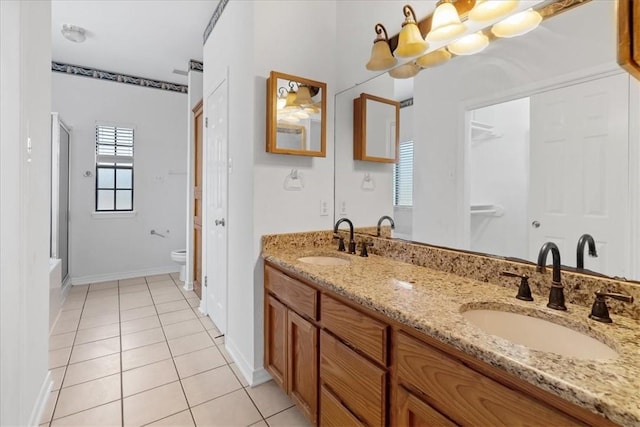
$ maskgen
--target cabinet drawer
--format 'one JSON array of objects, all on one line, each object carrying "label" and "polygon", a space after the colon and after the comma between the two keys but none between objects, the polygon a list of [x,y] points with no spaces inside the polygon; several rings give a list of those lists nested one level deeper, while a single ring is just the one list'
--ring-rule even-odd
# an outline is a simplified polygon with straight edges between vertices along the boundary
[{"label": "cabinet drawer", "polygon": [[386,366],[387,360],[387,325],[345,305],[334,299],[323,294],[321,297],[321,313],[320,318],[323,326],[339,337],[381,364]]},{"label": "cabinet drawer", "polygon": [[265,287],[290,308],[302,315],[306,316],[314,320],[317,320],[317,291],[310,287],[290,277],[267,265],[265,268]]},{"label": "cabinet drawer", "polygon": [[461,425],[477,425],[508,426],[525,424],[530,425],[582,425],[579,421],[517,391],[509,388],[471,369],[458,360],[407,335],[398,333],[397,350],[398,376],[401,383],[413,385],[424,393],[427,400],[435,409]]},{"label": "cabinet drawer", "polygon": [[323,386],[321,387],[320,402],[320,426],[327,427],[343,427],[350,426],[365,427],[355,416],[348,411],[335,396]]},{"label": "cabinet drawer", "polygon": [[386,372],[355,352],[323,330],[321,334],[320,345],[320,375],[322,383],[326,384],[343,404],[360,419],[370,426],[381,426],[385,424],[384,412],[385,408]]}]

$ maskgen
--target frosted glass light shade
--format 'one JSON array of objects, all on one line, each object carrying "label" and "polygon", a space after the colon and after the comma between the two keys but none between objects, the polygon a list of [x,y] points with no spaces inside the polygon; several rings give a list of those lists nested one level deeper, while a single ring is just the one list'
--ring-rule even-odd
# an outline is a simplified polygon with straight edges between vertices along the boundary
[{"label": "frosted glass light shade", "polygon": [[511,16],[493,26],[491,30],[496,37],[507,38],[519,36],[527,33],[538,27],[542,19],[541,15],[536,11],[530,9]]},{"label": "frosted glass light shade", "polygon": [[287,94],[285,103],[284,108],[291,107],[296,107],[296,99],[297,95],[295,91],[292,90],[294,89],[290,89]]},{"label": "frosted glass light shade", "polygon": [[481,32],[470,34],[455,41],[449,44],[447,47],[450,52],[459,55],[472,55],[480,52],[488,46],[489,42],[488,37]]},{"label": "frosted glass light shade", "polygon": [[312,104],[313,102],[310,95],[310,91],[308,86],[306,86],[300,85],[297,94],[295,101],[295,104],[300,106],[304,106]]},{"label": "frosted glass light shade", "polygon": [[434,51],[420,57],[416,59],[416,62],[420,67],[425,68],[433,67],[442,64],[446,62],[451,58],[451,54],[444,48],[439,49]]},{"label": "frosted glass light shade", "polygon": [[381,40],[376,40],[372,47],[370,60],[366,65],[366,69],[373,71],[380,71],[388,69],[396,65],[397,59],[392,54],[388,42],[383,39]]},{"label": "frosted glass light shade", "polygon": [[478,22],[484,22],[499,18],[507,15],[515,9],[518,3],[518,0],[477,0],[473,8],[469,13],[469,19]]},{"label": "frosted glass light shade", "polygon": [[426,50],[428,46],[427,42],[423,38],[417,25],[415,19],[415,14],[410,5],[404,5],[403,12],[406,17],[399,35],[398,44],[395,51],[395,55],[402,58],[417,56]]},{"label": "frosted glass light shade", "polygon": [[431,31],[426,35],[426,40],[430,42],[443,41],[451,40],[464,33],[467,28],[461,23],[460,18],[455,7],[450,3],[439,4],[433,14]]},{"label": "frosted glass light shade", "polygon": [[418,74],[421,68],[414,63],[408,63],[403,65],[402,65],[389,71],[389,75],[394,78],[400,79],[404,79],[413,77]]}]

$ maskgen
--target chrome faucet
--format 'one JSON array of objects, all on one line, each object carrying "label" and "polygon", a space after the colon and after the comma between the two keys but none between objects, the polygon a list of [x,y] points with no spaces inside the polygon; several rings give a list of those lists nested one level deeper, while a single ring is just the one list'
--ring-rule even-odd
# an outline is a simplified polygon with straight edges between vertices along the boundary
[{"label": "chrome faucet", "polygon": [[553,272],[551,288],[549,296],[549,300],[547,307],[558,310],[567,310],[563,291],[563,286],[561,282],[561,266],[560,253],[557,245],[552,242],[545,242],[541,248],[538,256],[537,267],[537,272],[545,272],[546,270],[545,266],[548,253],[551,250],[553,263]]},{"label": "chrome faucet", "polygon": [[350,235],[349,248],[348,253],[352,254],[356,254],[356,244],[354,240],[354,228],[353,224],[349,219],[345,218],[340,218],[336,223],[334,227],[334,238],[339,238],[341,244],[338,250],[344,251],[344,246],[343,239],[337,235],[339,226],[344,222],[348,223],[350,230]]},{"label": "chrome faucet", "polygon": [[589,244],[588,245],[589,256],[594,257],[598,257],[595,242],[593,238],[590,234],[583,234],[579,239],[577,245],[577,257],[576,268],[580,269],[584,269],[584,252],[585,244]]},{"label": "chrome faucet", "polygon": [[385,216],[387,215],[383,216],[378,220],[377,227],[377,236],[380,237],[381,235],[381,225],[382,223],[385,219],[389,221],[392,230],[395,229],[395,224],[393,219],[389,216]]}]

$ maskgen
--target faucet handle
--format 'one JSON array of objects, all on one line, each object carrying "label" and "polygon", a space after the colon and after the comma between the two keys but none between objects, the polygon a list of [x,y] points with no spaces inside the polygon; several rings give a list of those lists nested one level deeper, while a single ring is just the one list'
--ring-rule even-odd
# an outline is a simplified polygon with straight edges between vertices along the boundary
[{"label": "faucet handle", "polygon": [[529,276],[523,274],[507,271],[503,271],[500,273],[502,276],[513,277],[517,277],[521,279],[520,285],[518,290],[518,294],[516,296],[517,299],[525,301],[533,301],[533,297],[532,297],[530,288],[528,282]]},{"label": "faucet handle", "polygon": [[634,299],[632,296],[616,293],[610,293],[606,292],[596,291],[595,294],[596,297],[592,307],[592,310],[588,317],[594,320],[599,321],[605,323],[612,323],[606,303],[606,297],[616,299],[628,303],[633,303]]},{"label": "faucet handle", "polygon": [[374,243],[370,242],[362,241],[361,244],[361,249],[360,256],[363,257],[368,257],[368,255],[367,246],[372,247]]},{"label": "faucet handle", "polygon": [[338,251],[345,252],[346,250],[343,237],[337,234],[334,234],[333,239],[338,239],[339,241]]}]

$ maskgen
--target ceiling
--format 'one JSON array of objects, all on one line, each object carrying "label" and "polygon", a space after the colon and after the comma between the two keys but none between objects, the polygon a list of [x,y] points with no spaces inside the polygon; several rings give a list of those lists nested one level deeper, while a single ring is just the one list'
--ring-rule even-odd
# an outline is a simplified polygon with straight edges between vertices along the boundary
[{"label": "ceiling", "polygon": [[[52,0],[52,59],[56,61],[141,77],[183,84],[187,83],[187,77],[173,73],[174,69],[187,71],[189,58],[202,61],[203,49],[203,32],[219,1],[215,0],[163,0],[159,1],[143,0]],[[62,37],[61,30],[63,24],[70,24],[82,27],[86,30],[87,39],[82,43],[74,43]]]}]

